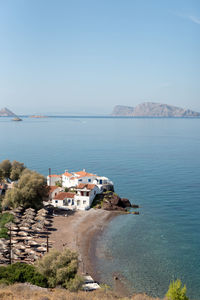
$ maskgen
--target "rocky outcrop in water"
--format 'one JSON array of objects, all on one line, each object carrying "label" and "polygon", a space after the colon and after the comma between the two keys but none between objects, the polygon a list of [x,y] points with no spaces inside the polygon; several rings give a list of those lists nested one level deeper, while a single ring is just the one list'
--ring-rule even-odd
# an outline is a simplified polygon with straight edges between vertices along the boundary
[{"label": "rocky outcrop in water", "polygon": [[105,192],[105,193],[97,195],[93,203],[93,207],[100,208],[102,209],[111,211],[112,210],[122,211],[126,211],[127,208],[132,207],[133,207],[130,202],[127,198],[121,198],[115,193],[111,191],[110,191]]},{"label": "rocky outcrop in water", "polygon": [[114,107],[112,114],[114,116],[124,116],[143,117],[200,117],[200,113],[187,109],[185,109],[178,107],[166,104],[155,103],[151,102],[146,102],[140,104],[135,107],[125,106],[118,105]]}]

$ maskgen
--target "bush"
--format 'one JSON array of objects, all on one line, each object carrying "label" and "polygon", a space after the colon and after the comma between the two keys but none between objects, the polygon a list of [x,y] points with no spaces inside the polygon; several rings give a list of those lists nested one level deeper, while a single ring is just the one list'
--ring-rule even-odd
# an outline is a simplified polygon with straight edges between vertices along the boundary
[{"label": "bush", "polygon": [[177,280],[170,283],[168,291],[166,295],[167,299],[172,300],[188,300],[190,299],[186,296],[186,292],[187,290],[185,284],[182,288],[182,284],[180,280],[178,278]]},{"label": "bush", "polygon": [[16,263],[5,267],[1,266],[0,269],[0,283],[3,283],[12,284],[16,282],[22,282],[20,283],[28,282],[35,285],[43,287],[48,287],[47,280],[43,275],[38,272],[34,266],[23,263]]},{"label": "bush", "polygon": [[5,214],[0,214],[0,238],[5,238],[7,239],[9,237],[7,233],[8,233],[8,229],[6,227],[5,229],[5,224],[6,224],[13,221],[14,217],[12,214],[8,213],[3,213]]},{"label": "bush", "polygon": [[73,252],[66,248],[62,253],[56,250],[53,250],[46,254],[39,260],[36,263],[37,270],[44,276],[48,279],[48,283],[50,287],[55,287],[60,284],[62,287],[76,291],[75,290],[79,289],[82,282],[80,277],[77,276],[78,266],[78,257],[77,253]]}]

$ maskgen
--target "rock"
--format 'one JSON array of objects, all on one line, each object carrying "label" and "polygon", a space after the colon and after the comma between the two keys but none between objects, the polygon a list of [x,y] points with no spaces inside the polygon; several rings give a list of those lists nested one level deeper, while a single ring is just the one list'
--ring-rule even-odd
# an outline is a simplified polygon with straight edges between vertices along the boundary
[{"label": "rock", "polygon": [[139,208],[139,205],[135,204],[132,204],[131,207],[134,208]]},{"label": "rock", "polygon": [[131,205],[130,201],[126,198],[121,198],[122,207],[126,208],[127,207],[131,207]]},{"label": "rock", "polygon": [[199,117],[200,113],[191,110],[173,106],[171,105],[159,103],[147,102],[145,102],[140,104],[135,107],[123,106],[119,105],[115,106],[113,111],[112,114],[114,116],[130,116],[135,117],[133,116],[140,117]]}]

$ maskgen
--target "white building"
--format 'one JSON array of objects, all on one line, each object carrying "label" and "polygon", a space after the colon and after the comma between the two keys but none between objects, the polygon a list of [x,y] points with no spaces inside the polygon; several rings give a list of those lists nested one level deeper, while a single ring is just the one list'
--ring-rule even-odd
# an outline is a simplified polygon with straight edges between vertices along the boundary
[{"label": "white building", "polygon": [[56,182],[60,181],[62,186],[62,187],[73,188],[77,187],[80,183],[88,184],[94,184],[98,186],[99,190],[103,191],[105,189],[112,189],[113,187],[113,182],[108,179],[108,178],[103,176],[99,176],[95,174],[89,173],[84,170],[70,173],[66,170],[62,175],[53,175],[47,176],[47,184],[52,186],[56,184]]},{"label": "white building", "polygon": [[62,183],[62,175],[58,175],[54,174],[52,175],[48,175],[47,178],[47,185],[50,186],[55,186],[56,184],[56,182],[58,182]]},{"label": "white building", "polygon": [[52,204],[55,208],[56,207],[64,209],[72,209],[76,208],[74,206],[74,201],[75,193],[65,192],[61,192],[57,194],[52,200]]},{"label": "white building", "polygon": [[76,188],[76,192],[75,193],[67,192],[61,192],[56,195],[52,200],[52,205],[59,208],[65,209],[76,210],[76,209],[81,210],[86,210],[90,208],[93,201],[96,195],[100,192],[99,189],[96,185],[92,184],[84,184],[80,183]]},{"label": "white building", "polygon": [[65,187],[75,187],[80,183],[93,183],[97,175],[89,173],[88,173],[84,170],[82,171],[70,173],[67,171],[63,174],[62,175],[62,186]]},{"label": "white building", "polygon": [[100,191],[99,189],[96,185],[92,184],[88,184],[80,183],[76,188],[75,204],[77,209],[86,210],[90,208],[93,201],[96,195],[100,193]]}]

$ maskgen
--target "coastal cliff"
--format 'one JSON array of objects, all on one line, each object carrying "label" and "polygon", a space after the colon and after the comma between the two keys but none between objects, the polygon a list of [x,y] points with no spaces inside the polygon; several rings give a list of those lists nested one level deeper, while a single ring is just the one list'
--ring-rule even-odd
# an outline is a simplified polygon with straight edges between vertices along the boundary
[{"label": "coastal cliff", "polygon": [[151,102],[145,102],[140,104],[135,107],[126,106],[118,105],[114,107],[112,114],[114,116],[124,116],[143,117],[200,117],[200,113],[191,110],[178,107],[166,104],[155,103]]}]

